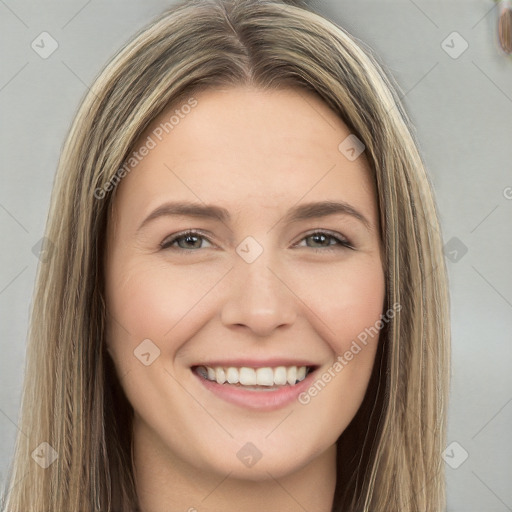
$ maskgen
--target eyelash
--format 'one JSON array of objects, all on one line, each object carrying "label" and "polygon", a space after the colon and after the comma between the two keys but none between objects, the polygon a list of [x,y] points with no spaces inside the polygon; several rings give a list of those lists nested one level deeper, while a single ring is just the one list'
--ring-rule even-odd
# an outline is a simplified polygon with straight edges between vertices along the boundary
[{"label": "eyelash", "polygon": [[[353,250],[354,248],[347,239],[326,230],[317,230],[307,234],[298,242],[300,242],[315,235],[327,235],[328,238],[336,240],[339,243],[321,248],[309,247],[314,251],[320,253],[330,252],[342,249],[349,249]],[[187,231],[175,234],[170,238],[165,239],[160,245],[161,249],[168,250],[166,249],[171,249],[171,245],[180,239],[192,235],[198,236],[210,242],[207,237],[200,232],[195,230],[187,230]],[[188,252],[193,252],[197,249],[191,249],[175,248],[178,250]]]}]

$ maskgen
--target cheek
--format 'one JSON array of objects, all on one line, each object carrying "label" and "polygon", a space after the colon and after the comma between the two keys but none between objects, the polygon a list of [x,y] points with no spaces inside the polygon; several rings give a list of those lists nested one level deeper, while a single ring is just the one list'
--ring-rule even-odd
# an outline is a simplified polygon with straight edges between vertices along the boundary
[{"label": "cheek", "polygon": [[375,327],[382,318],[385,293],[385,281],[380,262],[348,266],[337,272],[329,271],[328,275],[316,275],[314,292],[309,289],[307,301],[314,314],[316,328],[322,335],[323,340],[331,350],[332,362],[321,368],[316,377],[307,390],[299,396],[299,402],[307,413],[303,416],[306,429],[314,429],[317,423],[333,426],[330,432],[335,438],[343,432],[355,415],[361,404],[368,386],[375,359],[378,343],[380,329]]},{"label": "cheek", "polygon": [[[170,348],[173,339],[185,339],[193,334],[211,312],[206,309],[209,301],[204,299],[229,269],[211,265],[208,272],[198,272],[194,266],[181,265],[179,271],[171,272],[167,263],[158,262],[149,264],[145,261],[135,260],[129,264],[116,266],[110,270],[107,281],[107,308],[111,316],[112,331],[119,334],[111,336],[111,343],[125,345],[128,337],[135,345],[147,338],[161,341],[160,345]],[[358,265],[346,265],[339,268],[311,269],[297,268],[289,277],[295,284],[294,289],[311,314],[310,321],[318,330],[334,352],[340,354],[349,349],[350,342],[378,320],[382,311],[384,296],[384,277],[380,265],[362,260]]]},{"label": "cheek", "polygon": [[168,264],[143,262],[135,260],[130,265],[120,266],[114,269],[107,280],[107,308],[111,316],[110,323],[112,335],[108,337],[111,344],[125,350],[128,342],[135,346],[145,339],[152,339],[162,351],[171,351],[176,350],[172,339],[183,339],[185,329],[190,334],[196,324],[201,322],[203,309],[201,301],[222,275],[222,271],[199,274],[190,267],[190,272],[185,266],[174,272],[170,271]]},{"label": "cheek", "polygon": [[[352,341],[364,338],[367,332],[367,341],[376,345],[377,336],[373,330],[369,335],[368,330],[378,322],[383,311],[385,292],[385,281],[380,262],[372,259],[367,261],[362,260],[356,264],[343,266],[338,269],[329,268],[329,272],[310,274],[314,279],[303,280],[301,285],[302,295],[306,297],[306,301],[317,318],[316,324],[321,332],[324,339],[335,354],[342,354],[351,348]],[[371,351],[366,351],[371,359]]]}]

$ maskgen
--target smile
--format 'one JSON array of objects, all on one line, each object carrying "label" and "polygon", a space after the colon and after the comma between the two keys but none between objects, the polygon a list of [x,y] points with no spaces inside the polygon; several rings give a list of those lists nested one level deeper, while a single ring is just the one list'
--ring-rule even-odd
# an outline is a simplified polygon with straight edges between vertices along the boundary
[{"label": "smile", "polygon": [[219,365],[221,364],[199,365],[191,367],[192,372],[207,391],[226,401],[241,407],[262,411],[269,411],[278,409],[294,403],[301,392],[308,388],[315,373],[317,366],[304,365],[254,366],[241,366]]},{"label": "smile", "polygon": [[194,370],[205,379],[222,384],[229,383],[227,384],[249,387],[262,387],[273,388],[277,386],[291,385],[292,386],[305,379],[311,368],[306,366],[285,366],[256,368],[246,367],[219,367],[199,366]]}]

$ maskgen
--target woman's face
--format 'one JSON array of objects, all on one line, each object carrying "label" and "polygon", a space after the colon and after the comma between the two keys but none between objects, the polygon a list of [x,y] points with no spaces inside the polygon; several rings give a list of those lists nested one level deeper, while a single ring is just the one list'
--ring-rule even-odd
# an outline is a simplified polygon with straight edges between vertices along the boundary
[{"label": "woman's face", "polygon": [[385,287],[381,256],[376,198],[364,152],[359,155],[346,125],[319,99],[306,91],[290,89],[269,92],[243,87],[205,91],[165,111],[149,127],[136,144],[137,162],[120,182],[109,227],[106,266],[106,290],[109,318],[107,343],[124,391],[134,410],[134,440],[163,464],[253,480],[284,476],[306,467],[327,452],[333,453],[336,440],[354,417],[364,397],[374,361],[379,336],[368,336],[364,344],[360,335],[378,322],[383,308]]}]

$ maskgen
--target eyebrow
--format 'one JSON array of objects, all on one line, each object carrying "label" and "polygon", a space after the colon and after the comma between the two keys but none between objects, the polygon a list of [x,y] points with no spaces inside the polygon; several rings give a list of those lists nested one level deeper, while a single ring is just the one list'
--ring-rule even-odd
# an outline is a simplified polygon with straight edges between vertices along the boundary
[{"label": "eyebrow", "polygon": [[[353,217],[362,223],[367,229],[371,231],[371,224],[364,215],[348,203],[341,201],[321,201],[302,204],[291,208],[283,218],[278,222],[291,223],[299,221],[339,214]],[[162,216],[187,216],[191,217],[217,220],[226,223],[231,219],[231,215],[227,209],[217,206],[185,201],[179,202],[167,202],[158,207],[149,214],[143,221],[137,230],[138,232],[151,221]]]}]

